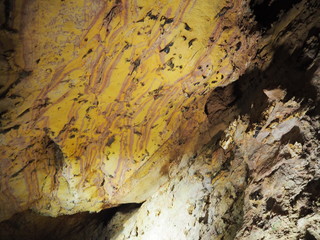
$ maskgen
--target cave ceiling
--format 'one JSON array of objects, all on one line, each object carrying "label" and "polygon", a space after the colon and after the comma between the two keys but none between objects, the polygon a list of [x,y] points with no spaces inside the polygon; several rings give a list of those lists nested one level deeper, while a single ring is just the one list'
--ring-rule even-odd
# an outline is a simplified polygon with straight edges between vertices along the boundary
[{"label": "cave ceiling", "polygon": [[[0,109],[1,114],[0,137],[1,150],[0,197],[0,219],[7,219],[15,213],[30,209],[45,215],[55,216],[86,211],[97,211],[124,203],[142,202],[168,179],[168,169],[179,162],[183,154],[192,154],[228,124],[228,115],[209,120],[206,105],[211,92],[218,87],[225,86],[235,81],[247,71],[256,67],[265,68],[272,59],[274,48],[284,43],[291,35],[283,32],[299,15],[302,20],[307,1],[300,1],[271,33],[265,34],[271,26],[271,22],[257,23],[250,8],[250,1],[236,0],[232,1],[224,0],[149,1],[145,0],[111,1],[16,0],[1,2],[1,10],[5,13],[1,18],[2,27],[0,31],[1,64]],[[231,102],[222,97],[213,111],[217,113]],[[312,21],[306,17],[306,29],[312,29]]]}]

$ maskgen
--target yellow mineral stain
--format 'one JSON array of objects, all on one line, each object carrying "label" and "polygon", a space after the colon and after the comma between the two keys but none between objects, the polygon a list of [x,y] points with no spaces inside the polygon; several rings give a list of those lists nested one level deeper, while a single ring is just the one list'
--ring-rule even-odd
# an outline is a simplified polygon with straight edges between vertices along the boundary
[{"label": "yellow mineral stain", "polygon": [[[12,173],[24,167],[27,162],[34,158],[35,173],[13,179],[19,188],[1,188],[5,194],[14,196],[16,203],[11,209],[0,209],[4,218],[24,207],[31,207],[46,215],[70,214],[81,211],[99,211],[104,206],[139,200],[151,194],[166,176],[159,170],[177,155],[176,148],[181,152],[191,152],[197,143],[190,143],[191,136],[201,140],[198,127],[207,124],[204,109],[196,107],[198,102],[204,102],[212,89],[234,80],[243,72],[250,59],[250,48],[244,48],[237,52],[234,48],[240,39],[244,47],[247,40],[237,25],[241,1],[209,0],[167,1],[109,1],[105,2],[71,1],[52,1],[34,0],[28,4],[16,6],[17,12],[27,6],[26,15],[18,14],[17,22],[25,24],[16,24],[22,37],[12,61],[19,67],[16,72],[26,71],[23,80],[10,90],[10,94],[20,94],[16,99],[4,98],[0,106],[7,111],[2,122],[3,129],[14,128],[1,135],[3,157],[12,161]],[[25,182],[36,179],[37,186],[30,190],[25,187]],[[30,151],[43,148],[39,152],[26,156],[24,149],[31,144]],[[40,196],[36,203],[28,197],[34,192]],[[6,74],[11,83],[16,78],[17,74]],[[24,161],[19,163],[13,157],[13,152],[20,159],[24,157]],[[54,150],[46,151],[49,141]],[[10,176],[5,175],[2,180],[7,182]],[[220,12],[227,6],[228,14]],[[234,69],[235,63],[239,69]]]}]

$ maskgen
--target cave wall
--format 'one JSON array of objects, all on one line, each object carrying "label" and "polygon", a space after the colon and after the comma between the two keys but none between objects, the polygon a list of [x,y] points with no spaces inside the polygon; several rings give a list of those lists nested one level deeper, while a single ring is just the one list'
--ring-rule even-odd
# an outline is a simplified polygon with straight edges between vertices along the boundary
[{"label": "cave wall", "polygon": [[[224,131],[214,135],[210,142],[203,147],[193,156],[184,156],[179,166],[175,166],[170,172],[171,179],[163,186],[137,210],[126,212],[117,212],[107,226],[106,238],[114,240],[123,239],[275,239],[320,239],[320,217],[319,213],[320,201],[320,117],[319,113],[320,87],[320,79],[319,52],[320,48],[319,21],[315,21],[313,27],[307,28],[291,24],[287,25],[285,32],[289,37],[276,48],[272,60],[261,68],[255,68],[242,75],[237,81],[224,87],[219,87],[212,91],[205,107],[210,122],[215,123],[230,116],[234,119]],[[294,19],[293,23],[302,22],[303,14]],[[281,24],[281,19],[277,24]]]},{"label": "cave wall", "polygon": [[234,81],[246,68],[255,54],[256,42],[259,37],[256,33],[248,34],[253,18],[243,18],[248,12],[248,3],[241,1],[218,1],[213,3],[209,1],[161,1],[157,6],[151,1],[52,1],[3,1],[6,13],[1,34],[3,54],[1,117],[1,214],[3,220],[17,212],[31,208],[43,214],[54,216],[61,214],[70,214],[82,211],[97,211],[122,203],[143,201],[167,179],[166,168],[179,157],[180,152],[191,152],[209,139],[207,117],[204,111],[204,105],[211,89]]},{"label": "cave wall", "polygon": [[[316,1],[290,1],[286,4],[280,1],[159,1],[156,5],[151,1],[67,1],[17,0],[13,1],[1,1],[1,42],[0,135],[1,153],[0,192],[0,234],[6,238],[19,239],[29,227],[35,226],[36,235],[29,232],[30,239],[44,238],[53,239],[89,238],[100,239],[319,239],[319,138],[320,83],[319,56],[320,3]],[[96,212],[126,203],[142,203],[141,207],[104,212],[99,215],[86,213],[58,218],[53,217],[84,212]],[[61,232],[60,221],[70,222]],[[45,234],[46,225],[52,225],[51,234]],[[41,217],[25,210],[52,217]]]}]

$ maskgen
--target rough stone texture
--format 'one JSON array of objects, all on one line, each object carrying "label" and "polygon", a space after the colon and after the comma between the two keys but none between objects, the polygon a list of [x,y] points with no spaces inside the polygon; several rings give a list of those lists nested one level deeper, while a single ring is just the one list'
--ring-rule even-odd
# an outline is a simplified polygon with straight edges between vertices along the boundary
[{"label": "rough stone texture", "polygon": [[249,15],[248,3],[243,1],[160,1],[157,5],[152,1],[66,1],[16,0],[2,2],[2,10],[5,14],[2,20],[1,39],[1,128],[1,170],[0,219],[7,219],[13,214],[30,208],[43,214],[54,216],[61,214],[70,214],[83,211],[96,211],[123,203],[144,201],[167,179],[166,168],[183,152],[192,152],[207,141],[208,122],[203,107],[211,90],[235,80],[243,73],[255,55],[259,34],[255,32],[249,33],[253,20]]},{"label": "rough stone texture", "polygon": [[[187,158],[181,161],[181,165],[171,173],[174,177],[137,210],[127,213],[117,213],[108,225],[106,239],[237,239],[318,239],[320,218],[319,207],[320,142],[314,133],[320,131],[320,124],[319,117],[312,119],[299,110],[299,103],[292,101],[284,103],[278,102],[268,109],[265,123],[246,133],[248,123],[239,119],[234,121],[226,132],[226,138],[219,144],[227,150],[223,151],[219,146],[217,150],[212,150],[214,144],[210,144],[211,148],[203,152],[197,158]],[[276,122],[280,118],[285,118],[280,122]],[[270,127],[270,121],[276,123]],[[306,238],[310,234],[315,238]],[[305,139],[301,144],[300,139]]]},{"label": "rough stone texture", "polygon": [[[108,225],[106,239],[222,239],[223,235],[226,239],[231,239],[235,236],[237,228],[242,221],[242,215],[243,193],[246,181],[245,176],[246,169],[245,165],[238,161],[233,161],[232,165],[233,173],[227,169],[222,170],[222,161],[218,164],[214,164],[212,160],[212,151],[206,151],[207,158],[184,159],[178,171],[168,184],[161,187],[159,191],[144,203],[141,208],[132,213],[117,213]],[[223,159],[223,152],[214,154],[221,154]]]},{"label": "rough stone texture", "polygon": [[319,48],[320,38],[319,32],[312,29],[302,36],[297,34],[301,30],[297,26],[286,43],[286,48],[280,48],[276,51],[273,61],[262,70],[249,72],[242,76],[238,81],[223,88],[218,88],[211,93],[206,105],[206,112],[211,122],[215,124],[228,116],[236,117],[235,112],[240,114],[229,126],[223,135],[218,133],[196,157],[185,157],[179,166],[169,174],[173,178],[138,209],[129,213],[116,213],[107,227],[107,239],[272,239],[320,239],[320,116],[319,112],[320,88]]},{"label": "rough stone texture", "polygon": [[[59,218],[70,222],[61,230],[58,218],[44,218],[31,213],[22,213],[0,224],[0,237],[19,239],[26,230],[38,225],[39,234],[30,238],[75,239],[319,239],[320,231],[319,199],[320,179],[320,30],[320,2],[294,0],[286,4],[282,1],[211,1],[160,1],[158,6],[148,1],[82,2],[53,1],[49,6],[39,0],[29,1],[4,1],[5,16],[2,20],[1,41],[3,52],[1,59],[1,70],[6,78],[1,89],[1,173],[0,218],[7,219],[15,213],[30,209],[51,216],[87,211],[96,211],[126,202],[143,202],[140,208],[118,208],[110,221],[111,212],[99,215],[83,214]],[[46,225],[50,225],[50,236],[45,233]],[[24,225],[19,232],[14,222]],[[47,26],[53,27],[47,37]]]}]

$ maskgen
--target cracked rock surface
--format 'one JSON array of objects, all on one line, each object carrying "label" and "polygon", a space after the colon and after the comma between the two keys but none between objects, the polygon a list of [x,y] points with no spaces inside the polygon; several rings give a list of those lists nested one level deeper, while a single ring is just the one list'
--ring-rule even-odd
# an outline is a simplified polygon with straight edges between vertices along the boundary
[{"label": "cracked rock surface", "polygon": [[[137,210],[127,213],[117,212],[107,227],[107,239],[260,239],[314,239],[306,237],[312,235],[316,240],[319,233],[319,175],[320,171],[319,156],[320,143],[315,133],[319,134],[320,126],[319,117],[312,118],[301,112],[299,103],[291,100],[287,102],[276,102],[268,111],[265,124],[255,127],[261,129],[258,135],[255,129],[245,133],[249,123],[240,119],[232,122],[221,145],[229,143],[224,151],[219,145],[216,150],[206,149],[196,157],[182,159],[178,168],[170,173],[174,177],[149,199]],[[281,122],[270,126],[269,123],[285,117]]]},{"label": "cracked rock surface", "polygon": [[0,19],[0,114],[0,239],[88,239],[109,240],[140,239],[144,240],[245,239],[252,240],[293,239],[320,240],[320,2],[316,0],[269,1],[265,0],[227,1],[194,0],[182,1],[120,1],[65,1],[15,0],[0,2],[0,9],[4,14]]}]

